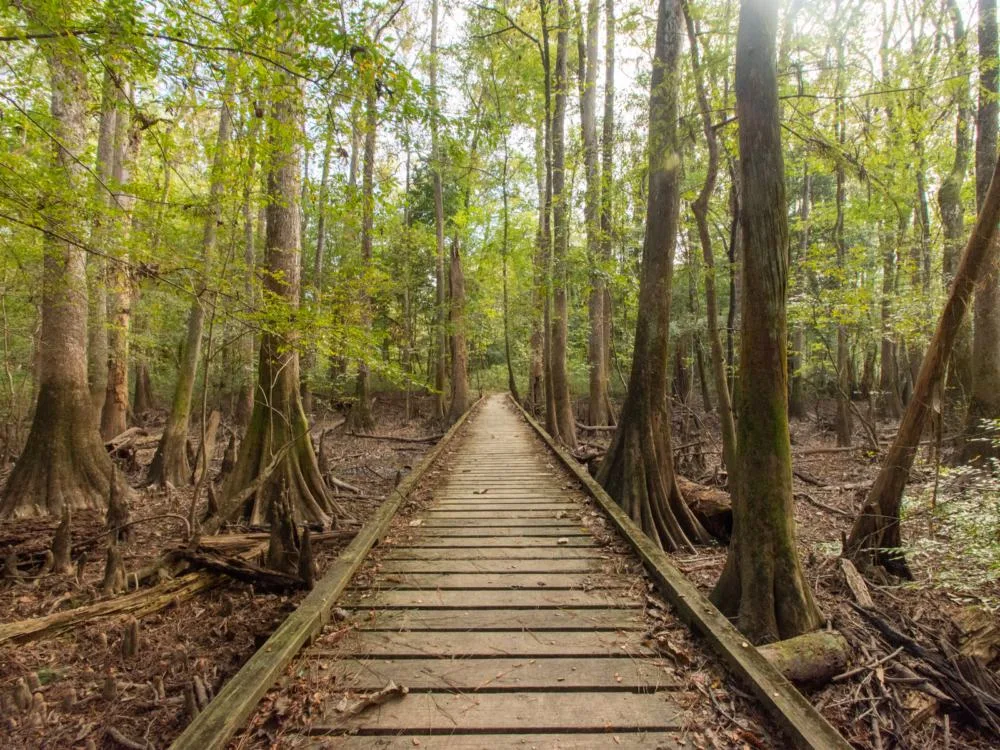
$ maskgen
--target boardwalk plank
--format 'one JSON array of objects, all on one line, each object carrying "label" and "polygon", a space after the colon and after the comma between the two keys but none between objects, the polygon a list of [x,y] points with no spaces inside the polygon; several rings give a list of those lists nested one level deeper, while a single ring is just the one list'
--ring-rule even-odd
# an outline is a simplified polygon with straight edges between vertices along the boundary
[{"label": "boardwalk plank", "polygon": [[387,552],[385,559],[390,560],[447,560],[464,559],[468,560],[503,559],[607,559],[611,553],[604,548],[595,545],[581,546],[526,546],[521,548],[479,547],[470,545],[461,547],[423,546],[396,546]]},{"label": "boardwalk plank", "polygon": [[467,631],[481,630],[502,631],[531,631],[536,632],[582,630],[596,631],[607,630],[645,630],[647,625],[640,608],[601,608],[581,609],[566,608],[562,609],[447,609],[362,609],[350,610],[356,617],[355,621],[359,630],[419,631],[424,630]]},{"label": "boardwalk plank", "polygon": [[397,573],[540,573],[544,574],[565,573],[592,573],[602,571],[607,565],[601,560],[589,559],[513,560],[507,559],[495,560],[455,560],[451,561],[439,560],[386,560],[379,567],[379,571],[386,574]]},{"label": "boardwalk plank", "polygon": [[554,608],[559,607],[582,608],[602,608],[618,606],[636,606],[641,604],[640,599],[617,596],[613,592],[561,590],[506,590],[452,591],[445,590],[439,591],[414,590],[384,591],[365,595],[354,591],[343,597],[341,606],[360,607],[385,607],[485,609],[516,607]]},{"label": "boardwalk plank", "polygon": [[402,736],[345,736],[316,738],[299,736],[289,736],[289,747],[299,750],[398,750],[413,750],[418,747],[422,750],[559,750],[590,750],[607,747],[617,750],[688,750],[694,746],[687,741],[682,733],[656,732],[604,732],[596,733],[540,734],[494,734],[486,735],[449,733],[441,736],[426,736],[413,733]]},{"label": "boardwalk plank", "polygon": [[565,573],[546,572],[542,573],[495,572],[453,573],[438,572],[428,573],[394,573],[383,571],[369,584],[362,589],[449,589],[550,589],[619,589],[627,587],[627,582],[621,578],[597,574]]}]

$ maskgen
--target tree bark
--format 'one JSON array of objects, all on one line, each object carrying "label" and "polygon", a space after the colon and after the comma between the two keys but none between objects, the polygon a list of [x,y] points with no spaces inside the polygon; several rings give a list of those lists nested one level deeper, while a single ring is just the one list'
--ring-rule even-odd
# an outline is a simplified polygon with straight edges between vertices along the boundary
[{"label": "tree bark", "polygon": [[[369,69],[364,74],[367,86],[362,174],[362,215],[361,238],[361,262],[364,274],[371,271],[374,221],[374,168],[378,117],[375,72]],[[361,432],[374,430],[374,420],[371,412],[370,375],[368,363],[363,359],[358,365],[354,403],[348,416],[349,429]],[[362,325],[370,334],[371,326],[371,300],[368,294],[362,293]]]},{"label": "tree bark", "polygon": [[726,615],[737,617],[740,630],[756,645],[781,640],[815,629],[822,619],[803,573],[796,551],[790,442],[787,413],[787,359],[786,306],[788,263],[788,234],[775,57],[778,5],[768,0],[742,0],[737,41],[735,90],[739,135],[742,200],[740,223],[743,239],[742,333],[739,367],[740,392],[737,420],[738,485],[734,500],[734,531],[725,568],[711,598]]},{"label": "tree bark", "polygon": [[680,0],[659,0],[653,70],[651,78],[648,159],[649,177],[644,241],[633,361],[626,398],[612,443],[599,469],[596,478],[621,507],[658,545],[667,550],[693,549],[692,541],[708,543],[710,537],[686,504],[675,480],[670,438],[669,375],[670,370],[669,341],[672,266],[679,219],[681,161],[677,130],[678,65],[682,47],[682,19]]},{"label": "tree bark", "polygon": [[529,377],[526,397],[528,409],[534,412],[544,404],[545,398],[544,371],[544,311],[547,293],[546,286],[547,249],[544,236],[545,216],[546,175],[545,161],[546,157],[545,138],[545,126],[540,123],[536,126],[535,148],[536,162],[536,185],[538,197],[538,217],[533,266],[532,308],[531,331],[529,345]]},{"label": "tree bark", "polygon": [[601,229],[601,182],[596,114],[597,110],[597,85],[599,20],[600,0],[588,0],[585,29],[581,22],[579,46],[581,51],[579,65],[581,69],[579,77],[581,110],[581,128],[585,177],[586,181],[584,215],[587,239],[587,254],[591,268],[590,280],[591,286],[588,306],[590,329],[588,353],[589,383],[588,420],[591,425],[603,425],[607,423],[606,395],[608,384],[604,305],[606,294],[604,270],[600,261]]},{"label": "tree bark", "polygon": [[[961,456],[966,461],[1000,456],[1000,449],[993,443],[995,436],[992,431],[984,430],[983,420],[1000,419],[1000,270],[995,259],[975,293],[972,352],[972,390],[967,412]],[[997,0],[981,0],[979,15],[980,92],[977,117],[976,162],[976,183],[977,205],[981,208],[985,200],[996,162],[1000,80],[997,67],[998,49]]]},{"label": "tree bark", "polygon": [[[254,525],[262,525],[272,518],[272,506],[277,502],[288,503],[293,519],[327,525],[343,514],[327,494],[309,434],[308,423],[301,404],[298,354],[294,332],[266,330],[261,337],[258,385],[253,414],[234,469],[222,489],[224,518],[240,515]],[[300,124],[304,103],[301,85],[290,73],[276,73],[272,94],[267,191],[267,218],[265,291],[287,306],[293,316],[299,300],[301,238],[299,216],[300,176]],[[285,54],[294,54],[296,46],[295,34],[288,29],[288,8],[280,5],[277,24],[278,32],[284,36],[278,48]],[[232,508],[233,499],[270,471],[247,501]]]},{"label": "tree bark", "polygon": [[848,538],[844,554],[864,571],[877,564],[898,576],[911,577],[901,552],[900,513],[903,493],[933,401],[939,396],[949,357],[974,291],[995,265],[997,256],[996,227],[1000,217],[1000,180],[995,159],[992,178],[983,200],[975,226],[963,252],[949,295],[915,382],[914,390],[893,443]]},{"label": "tree bark", "polygon": [[[117,215],[114,222],[116,229],[112,263],[107,270],[108,351],[106,396],[102,407],[100,429],[103,440],[108,440],[125,431],[129,407],[129,343],[133,294],[133,280],[128,267],[128,254],[126,243],[130,234],[135,197],[126,189],[140,146],[142,123],[137,120],[131,122],[126,112],[119,111],[116,120],[115,152],[113,174]],[[123,110],[127,103],[127,89],[123,87],[119,97],[119,106]]]},{"label": "tree bark", "polygon": [[567,365],[568,313],[567,293],[570,198],[565,185],[565,122],[568,82],[568,37],[569,19],[568,0],[557,0],[559,22],[554,83],[554,103],[552,129],[552,165],[553,253],[550,370],[556,422],[558,426],[558,439],[571,450],[576,447],[575,421],[569,383]]},{"label": "tree bark", "polygon": [[[84,212],[78,198],[85,188],[85,169],[78,160],[86,150],[88,109],[87,72],[78,39],[67,34],[39,41],[49,69],[53,142],[53,176],[60,198],[47,208],[52,232],[45,235],[42,280],[42,315],[38,359],[39,390],[28,440],[6,483],[0,503],[0,517],[62,514],[63,508],[101,508],[106,504],[112,479],[112,463],[100,439],[88,384],[87,271],[84,251],[61,236],[82,236],[80,218]],[[60,29],[67,20],[25,3],[30,21],[47,29]]]},{"label": "tree bark", "polygon": [[[842,319],[837,322],[836,361],[836,371],[837,383],[835,428],[838,446],[845,447],[852,445],[853,419],[851,399],[850,342],[846,323]],[[836,212],[833,233],[838,274],[837,284],[841,291],[840,306],[847,306],[843,296],[847,278],[847,250],[844,233],[846,194],[846,171],[843,159],[837,159],[835,170],[835,194]],[[836,84],[836,139],[841,153],[846,149],[846,103],[844,99],[844,83],[845,69],[843,36],[846,29],[835,30],[836,38],[837,71]]]},{"label": "tree bark", "polygon": [[[605,0],[605,65],[604,88],[604,110],[602,126],[601,148],[600,259],[605,266],[610,265],[612,256],[613,226],[614,154],[615,128],[615,29],[614,0]],[[603,341],[604,349],[605,397],[609,422],[613,423],[609,381],[612,362],[611,358],[613,310],[610,284],[605,280],[604,286],[605,296],[602,307],[604,330]]]},{"label": "tree bark", "polygon": [[203,228],[201,253],[202,273],[193,294],[188,316],[186,335],[182,345],[180,364],[170,412],[159,444],[148,473],[148,483],[164,486],[184,487],[190,482],[191,472],[186,450],[189,422],[195,383],[197,378],[208,293],[207,283],[217,244],[217,230],[222,214],[222,199],[225,188],[225,169],[232,128],[230,109],[231,83],[227,82],[223,99],[219,109],[219,121],[210,179],[208,202]]},{"label": "tree bark", "polygon": [[708,162],[705,180],[698,196],[691,206],[696,222],[705,268],[705,288],[707,324],[715,388],[719,402],[718,409],[723,446],[723,459],[729,475],[729,484],[734,488],[737,470],[736,449],[736,435],[731,396],[729,389],[725,359],[719,325],[719,311],[716,287],[715,263],[708,217],[709,204],[716,185],[719,160],[719,147],[718,140],[711,118],[711,110],[703,74],[696,31],[689,9],[689,2],[685,0],[683,4],[696,90],[708,155]]},{"label": "tree bark", "polygon": [[439,115],[437,98],[438,26],[439,0],[431,0],[431,31],[429,72],[430,84],[429,96],[430,101],[431,160],[433,181],[436,260],[436,289],[434,387],[436,392],[435,409],[437,418],[443,421],[445,416],[447,357],[447,348],[445,254],[445,221],[443,201],[442,164],[439,143]]},{"label": "tree bark", "polygon": [[450,328],[450,346],[452,354],[451,398],[448,417],[449,424],[457,421],[467,410],[469,400],[467,366],[468,357],[465,330],[465,282],[461,259],[461,243],[457,228],[453,237],[450,255],[449,284],[450,288],[450,306],[449,310]]}]

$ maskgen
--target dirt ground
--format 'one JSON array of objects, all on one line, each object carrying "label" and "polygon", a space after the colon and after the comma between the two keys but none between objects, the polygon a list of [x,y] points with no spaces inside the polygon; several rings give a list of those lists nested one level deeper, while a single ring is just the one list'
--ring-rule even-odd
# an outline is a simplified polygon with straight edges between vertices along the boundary
[{"label": "dirt ground", "polygon": [[[47,638],[20,643],[9,640],[0,645],[0,748],[77,748],[166,747],[189,721],[186,701],[210,698],[258,647],[293,608],[305,592],[269,592],[220,576],[211,587],[187,599],[168,601],[165,607],[140,618],[138,653],[125,657],[122,645],[129,618],[121,615],[96,619]],[[320,571],[338,554],[386,495],[433,444],[428,442],[398,442],[345,435],[341,417],[335,411],[313,425],[314,442],[323,429],[333,428],[326,438],[331,470],[336,477],[360,490],[360,494],[337,490],[337,499],[353,519],[339,524],[334,534],[318,535],[313,549]],[[0,625],[62,612],[98,601],[104,572],[103,513],[80,513],[73,517],[74,545],[92,538],[82,575],[52,575],[0,581]],[[192,490],[135,489],[130,501],[130,519],[151,519],[135,525],[133,538],[121,546],[126,572],[138,571],[170,549],[184,545]],[[415,438],[433,435],[441,429],[430,420],[430,400],[414,399],[411,419],[405,419],[403,398],[380,393],[375,404],[376,434]],[[53,520],[5,521],[0,532],[0,553],[6,558],[13,550],[21,559],[48,546],[57,523]],[[140,488],[163,422],[150,428],[133,462],[128,462],[130,485]],[[18,684],[26,685],[36,703],[27,713],[16,709]],[[216,481],[221,464],[221,447],[211,470]],[[227,536],[252,531],[230,526]],[[196,443],[200,431],[191,431]]]}]

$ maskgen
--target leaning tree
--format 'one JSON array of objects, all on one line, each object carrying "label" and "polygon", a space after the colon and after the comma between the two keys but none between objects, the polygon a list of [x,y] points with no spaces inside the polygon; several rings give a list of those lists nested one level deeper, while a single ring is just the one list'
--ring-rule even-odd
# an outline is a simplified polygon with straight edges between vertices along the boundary
[{"label": "leaning tree", "polygon": [[[222,517],[244,516],[253,524],[269,523],[275,503],[290,509],[295,520],[326,524],[343,515],[327,493],[314,450],[301,400],[299,360],[293,326],[271,325],[261,336],[257,387],[252,416],[233,471],[223,487]],[[274,307],[271,319],[279,319],[281,311],[296,310],[299,298],[301,241],[299,211],[301,164],[300,146],[303,91],[294,73],[284,69],[277,72],[271,90],[273,98],[269,127],[269,169],[267,177],[266,242],[264,285],[266,303]],[[279,32],[285,35],[281,50],[294,60],[295,35],[289,27],[290,18],[283,12],[278,21]]]},{"label": "leaning tree", "polygon": [[[0,516],[27,516],[48,513],[59,515],[65,506],[76,508],[98,508],[104,506],[112,479],[112,462],[102,444],[88,385],[86,255],[79,238],[84,236],[80,219],[84,214],[78,198],[84,192],[86,170],[80,158],[86,151],[89,102],[85,61],[77,38],[69,34],[44,34],[39,43],[49,68],[51,92],[51,133],[54,150],[52,185],[57,187],[44,203],[46,223],[42,280],[42,316],[38,363],[39,389],[31,429],[25,446],[8,480],[0,505]],[[21,3],[32,24],[46,31],[60,30],[69,20],[52,11],[49,3]]]},{"label": "leaning tree", "polygon": [[728,616],[738,616],[738,628],[754,643],[765,643],[798,635],[818,627],[822,617],[801,569],[795,544],[790,439],[788,427],[786,312],[788,264],[788,233],[775,56],[778,5],[772,0],[742,0],[737,41],[735,84],[743,200],[740,222],[743,240],[742,332],[739,365],[740,394],[737,410],[737,478],[733,506],[733,535],[725,568],[711,599]]},{"label": "leaning tree", "polygon": [[692,541],[707,542],[710,537],[690,511],[675,480],[670,440],[669,375],[669,341],[672,265],[679,218],[681,161],[677,126],[678,63],[682,47],[682,17],[680,0],[659,0],[657,31],[650,95],[650,118],[648,152],[649,186],[633,361],[627,394],[613,442],[598,472],[598,480],[633,520],[667,551],[692,546]]}]

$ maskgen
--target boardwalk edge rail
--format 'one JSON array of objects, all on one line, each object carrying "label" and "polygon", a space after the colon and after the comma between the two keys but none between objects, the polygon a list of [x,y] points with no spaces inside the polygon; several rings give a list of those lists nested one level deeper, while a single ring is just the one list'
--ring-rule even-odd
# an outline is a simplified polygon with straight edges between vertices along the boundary
[{"label": "boardwalk edge rail", "polygon": [[403,502],[480,403],[480,398],[427,453],[418,464],[387,497],[371,518],[330,566],[316,585],[265,642],[224,685],[220,692],[171,744],[171,750],[210,750],[224,748],[235,733],[245,724],[263,696],[277,681],[287,666],[304,646],[311,642],[327,623],[331,609],[374,545],[382,539]]},{"label": "boardwalk edge rail", "polygon": [[584,486],[639,555],[665,596],[683,620],[701,634],[737,677],[751,690],[770,716],[796,747],[805,750],[848,750],[852,747],[847,741],[794,686],[761,655],[730,622],[672,563],[668,555],[657,547],[577,461],[545,431],[543,427],[511,396],[511,401],[547,445]]}]

